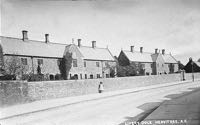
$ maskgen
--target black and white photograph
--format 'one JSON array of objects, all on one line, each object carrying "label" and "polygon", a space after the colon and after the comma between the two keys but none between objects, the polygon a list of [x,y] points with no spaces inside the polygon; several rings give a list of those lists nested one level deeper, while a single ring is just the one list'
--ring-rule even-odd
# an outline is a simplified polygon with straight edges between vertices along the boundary
[{"label": "black and white photograph", "polygon": [[0,125],[200,125],[200,0],[0,0]]}]

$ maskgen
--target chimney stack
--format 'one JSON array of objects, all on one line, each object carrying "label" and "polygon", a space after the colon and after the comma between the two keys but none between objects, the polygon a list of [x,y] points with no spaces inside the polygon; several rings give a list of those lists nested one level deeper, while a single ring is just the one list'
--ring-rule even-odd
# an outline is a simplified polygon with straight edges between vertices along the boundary
[{"label": "chimney stack", "polygon": [[81,39],[78,39],[78,47],[82,46],[81,45]]},{"label": "chimney stack", "polygon": [[140,53],[143,53],[143,47],[140,47]]},{"label": "chimney stack", "polygon": [[96,41],[92,41],[92,48],[95,48],[96,46]]},{"label": "chimney stack", "polygon": [[155,54],[158,54],[158,49],[156,47],[155,51]]},{"label": "chimney stack", "polygon": [[24,30],[22,32],[23,39],[22,37],[23,41],[28,40],[28,33],[27,35],[28,31]]},{"label": "chimney stack", "polygon": [[134,52],[134,46],[130,46],[130,51],[133,52]]},{"label": "chimney stack", "polygon": [[49,34],[45,34],[45,43],[49,43]]},{"label": "chimney stack", "polygon": [[162,49],[162,53],[164,56],[165,53],[165,49]]}]

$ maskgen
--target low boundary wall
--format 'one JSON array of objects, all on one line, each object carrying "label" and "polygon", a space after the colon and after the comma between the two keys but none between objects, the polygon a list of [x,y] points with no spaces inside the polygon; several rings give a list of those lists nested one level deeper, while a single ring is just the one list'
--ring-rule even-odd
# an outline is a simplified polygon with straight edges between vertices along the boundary
[{"label": "low boundary wall", "polygon": [[[21,81],[1,81],[0,96],[1,100],[0,101],[0,106],[8,104],[9,105],[11,105],[19,103],[23,103],[33,101],[46,99],[50,99],[64,97],[75,96],[89,94],[98,92],[98,86],[100,81],[102,81],[104,85],[105,91],[112,91],[132,88],[146,86],[165,83],[180,81],[181,81],[181,75],[179,74],[164,74],[162,75],[141,76],[127,77],[108,78],[104,79],[96,79],[78,80],[74,80],[52,81],[31,82]],[[184,75],[186,80],[191,80],[193,75],[188,73]],[[195,79],[199,79],[200,77],[200,73],[194,73]]]}]

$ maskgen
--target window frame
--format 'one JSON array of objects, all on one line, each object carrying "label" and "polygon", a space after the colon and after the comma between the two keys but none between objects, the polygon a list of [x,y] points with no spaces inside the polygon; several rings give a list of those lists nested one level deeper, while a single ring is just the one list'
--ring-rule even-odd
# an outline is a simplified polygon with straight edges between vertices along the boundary
[{"label": "window frame", "polygon": [[78,67],[77,59],[73,59],[72,61],[73,67]]},{"label": "window frame", "polygon": [[85,60],[84,63],[84,67],[87,67],[87,64]]},{"label": "window frame", "polygon": [[43,59],[37,59],[38,66],[39,65],[43,65],[44,63]]},{"label": "window frame", "polygon": [[21,58],[21,64],[24,65],[28,65],[28,61],[27,58]]},{"label": "window frame", "polygon": [[96,67],[100,67],[100,62],[96,62]]}]

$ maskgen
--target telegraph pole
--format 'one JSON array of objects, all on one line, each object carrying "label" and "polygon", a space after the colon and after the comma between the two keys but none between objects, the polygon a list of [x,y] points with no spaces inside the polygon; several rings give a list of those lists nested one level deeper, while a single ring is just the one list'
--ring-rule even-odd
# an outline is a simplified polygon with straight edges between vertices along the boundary
[{"label": "telegraph pole", "polygon": [[194,63],[192,59],[193,58],[190,58],[191,60],[192,72],[192,80],[194,83],[194,66],[193,68]]}]

